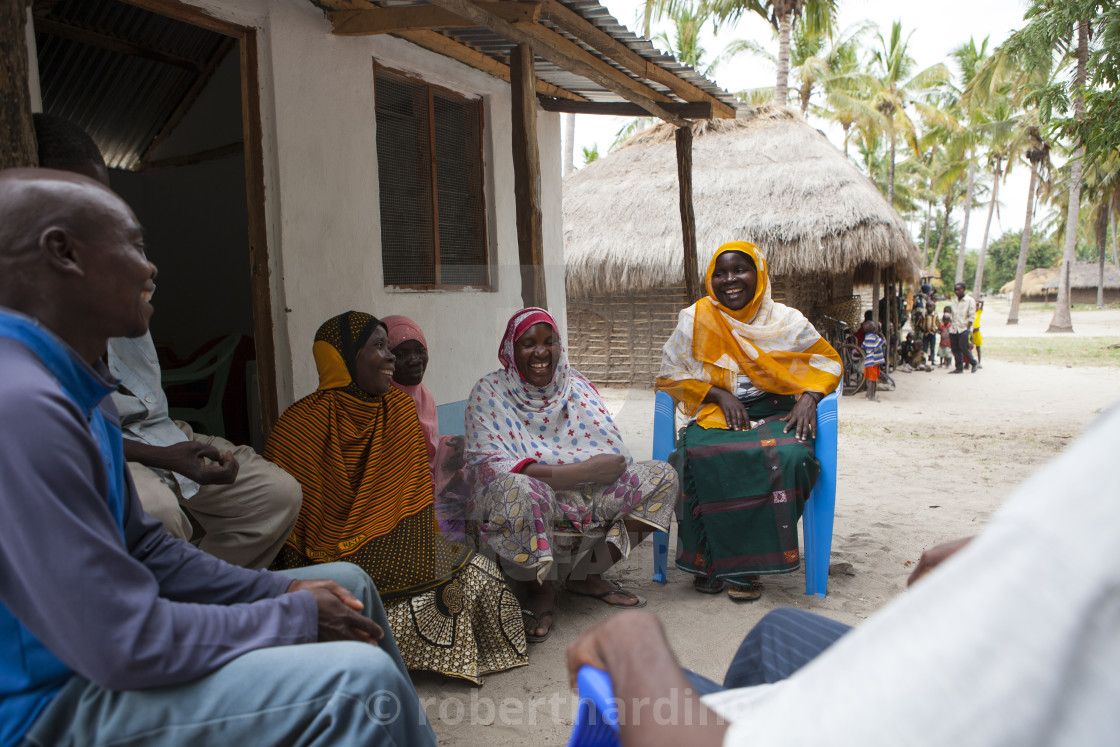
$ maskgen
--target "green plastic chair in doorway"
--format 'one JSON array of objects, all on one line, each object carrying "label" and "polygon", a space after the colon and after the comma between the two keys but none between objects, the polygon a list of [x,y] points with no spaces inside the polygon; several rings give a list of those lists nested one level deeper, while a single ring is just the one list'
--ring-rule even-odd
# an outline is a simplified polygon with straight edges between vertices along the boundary
[{"label": "green plastic chair in doorway", "polygon": [[212,436],[225,437],[225,427],[222,403],[230,373],[233,357],[242,336],[240,333],[231,333],[190,363],[180,368],[162,371],[161,380],[165,390],[170,386],[189,384],[209,381],[206,403],[196,407],[169,407],[169,416],[174,420],[181,420],[201,427],[201,431]]}]

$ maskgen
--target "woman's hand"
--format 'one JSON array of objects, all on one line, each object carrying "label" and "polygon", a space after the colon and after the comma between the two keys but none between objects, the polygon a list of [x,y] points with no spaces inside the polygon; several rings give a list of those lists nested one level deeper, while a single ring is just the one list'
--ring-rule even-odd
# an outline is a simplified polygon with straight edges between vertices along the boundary
[{"label": "woman's hand", "polygon": [[745,407],[735,395],[717,386],[712,386],[705,397],[704,402],[717,404],[723,412],[729,430],[737,431],[750,430],[750,419]]},{"label": "woman's hand", "polygon": [[554,489],[566,489],[589,483],[595,483],[607,485],[614,483],[626,470],[626,460],[623,456],[614,454],[598,454],[582,462],[559,465],[548,465],[537,463],[530,464],[522,470],[522,474],[538,479]]},{"label": "woman's hand", "polygon": [[782,433],[788,433],[793,428],[796,438],[803,441],[810,437],[815,437],[817,400],[813,392],[803,392],[799,397],[795,405],[789,414],[779,419],[780,422],[788,422]]},{"label": "woman's hand", "polygon": [[615,454],[598,454],[576,465],[585,469],[585,477],[584,482],[597,483],[607,485],[614,483],[626,469],[626,461],[623,456]]}]

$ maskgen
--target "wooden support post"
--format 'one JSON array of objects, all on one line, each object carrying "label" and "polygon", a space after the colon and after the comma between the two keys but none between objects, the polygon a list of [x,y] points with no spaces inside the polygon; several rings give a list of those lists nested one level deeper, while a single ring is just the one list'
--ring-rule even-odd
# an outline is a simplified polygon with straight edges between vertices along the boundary
[{"label": "wooden support post", "polygon": [[881,268],[877,266],[873,269],[872,292],[872,321],[877,324],[879,323],[878,303],[880,297],[881,275]]},{"label": "wooden support post", "polygon": [[524,305],[548,308],[544,269],[542,215],[540,200],[541,181],[537,129],[534,58],[533,48],[527,44],[519,44],[511,50],[510,59],[512,114],[512,138],[518,244],[522,283],[522,297]]},{"label": "wooden support post", "polygon": [[695,216],[693,207],[692,192],[692,132],[690,126],[676,129],[675,136],[679,191],[679,200],[682,225],[683,247],[683,265],[685,285],[689,305],[700,299],[703,294],[698,275],[698,261]]},{"label": "wooden support post", "polygon": [[25,28],[27,13],[25,0],[0,0],[0,168],[27,167],[38,166],[37,151],[32,115],[31,96],[28,81],[29,67],[27,42]]}]

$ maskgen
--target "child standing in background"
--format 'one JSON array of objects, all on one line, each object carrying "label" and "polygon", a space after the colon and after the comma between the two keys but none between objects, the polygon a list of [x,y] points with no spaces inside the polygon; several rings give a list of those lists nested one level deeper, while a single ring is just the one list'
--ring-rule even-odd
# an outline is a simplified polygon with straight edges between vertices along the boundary
[{"label": "child standing in background", "polygon": [[879,334],[879,328],[872,320],[866,320],[862,326],[863,335],[862,346],[864,354],[863,364],[867,383],[867,399],[876,402],[880,401],[876,395],[877,385],[881,368],[885,363],[885,341]]},{"label": "child standing in background", "polygon": [[973,324],[970,343],[975,347],[975,357],[977,361],[977,367],[982,369],[981,360],[982,337],[980,325],[984,302],[981,300],[977,302],[977,308]]},{"label": "child standing in background", "polygon": [[949,334],[952,318],[951,308],[946,306],[943,312],[941,323],[938,328],[939,342],[939,358],[941,367],[949,367],[952,357]]}]

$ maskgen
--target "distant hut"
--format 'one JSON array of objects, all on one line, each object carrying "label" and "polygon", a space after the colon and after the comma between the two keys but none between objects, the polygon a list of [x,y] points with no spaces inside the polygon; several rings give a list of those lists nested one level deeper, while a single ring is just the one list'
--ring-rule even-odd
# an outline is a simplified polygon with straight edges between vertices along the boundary
[{"label": "distant hut", "polygon": [[[1073,264],[1070,275],[1071,304],[1096,304],[1100,267],[1098,262],[1078,261]],[[1021,301],[1053,301],[1057,295],[1060,268],[1039,268],[1024,274]],[[1120,303],[1120,267],[1113,263],[1106,263],[1104,267],[1104,303]],[[999,292],[1005,294],[1013,293],[1014,280],[1003,285]]]},{"label": "distant hut", "polygon": [[[871,283],[877,267],[897,282],[918,278],[920,253],[905,225],[873,184],[819,132],[790,110],[767,106],[756,109],[746,119],[701,121],[694,125],[693,174],[699,272],[703,274],[716,248],[729,240],[748,240],[763,248],[770,262],[774,299],[796,307],[811,318],[822,313],[855,324],[860,318],[861,298],[852,294],[854,285]],[[568,309],[569,352],[574,365],[597,384],[651,387],[660,363],[662,345],[674,328],[679,310],[687,305],[682,265],[683,250],[673,128],[660,125],[635,136],[617,150],[579,170],[564,181],[564,239]]]}]

